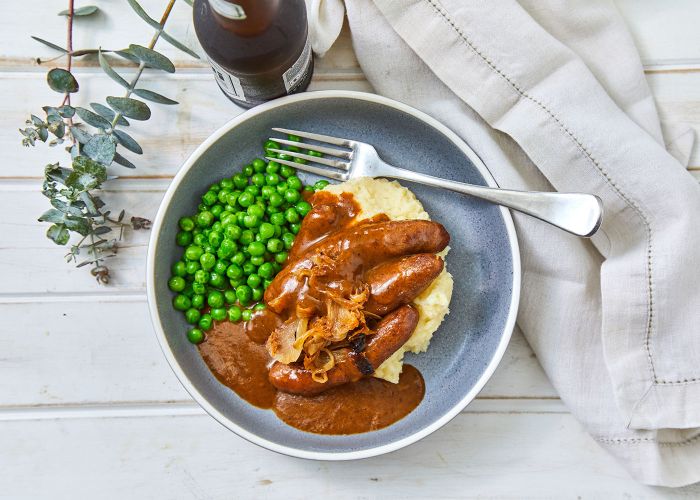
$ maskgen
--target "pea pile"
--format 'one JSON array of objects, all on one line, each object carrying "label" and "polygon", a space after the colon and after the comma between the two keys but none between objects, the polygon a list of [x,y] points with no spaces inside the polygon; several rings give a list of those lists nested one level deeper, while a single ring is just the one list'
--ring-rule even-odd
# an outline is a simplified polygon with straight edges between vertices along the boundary
[{"label": "pea pile", "polygon": [[[187,322],[193,326],[187,333],[188,340],[195,344],[202,342],[205,334],[212,326],[214,320],[249,321],[253,311],[266,308],[262,301],[264,291],[283,266],[303,218],[312,208],[302,197],[304,191],[312,192],[323,188],[329,183],[323,179],[312,186],[304,186],[293,168],[276,162],[256,158],[239,173],[211,185],[201,199],[196,215],[179,218],[179,230],[175,242],[184,249],[182,258],[173,264],[168,286],[174,292],[173,307],[183,313]],[[281,149],[276,141],[267,141],[264,145],[267,157],[278,157],[268,149]],[[304,161],[287,155],[279,155],[281,159]],[[298,137],[290,135],[288,140],[299,141]],[[309,155],[320,156],[316,151],[307,151]],[[290,145],[287,150],[298,150]]]}]

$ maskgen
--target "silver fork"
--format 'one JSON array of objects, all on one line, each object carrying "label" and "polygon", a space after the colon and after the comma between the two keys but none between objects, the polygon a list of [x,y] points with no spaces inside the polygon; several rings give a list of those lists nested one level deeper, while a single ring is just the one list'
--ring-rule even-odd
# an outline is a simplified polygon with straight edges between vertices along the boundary
[{"label": "silver fork", "polygon": [[577,193],[539,192],[528,192],[478,186],[444,179],[392,166],[382,160],[373,146],[362,142],[313,133],[280,128],[272,128],[277,132],[293,135],[321,143],[331,144],[345,149],[332,148],[325,145],[306,143],[273,137],[269,139],[281,144],[318,152],[332,157],[319,157],[289,150],[273,149],[267,150],[280,154],[284,154],[328,167],[332,169],[294,162],[284,159],[269,157],[267,159],[311,173],[343,182],[356,177],[385,177],[419,183],[462,193],[506,207],[530,215],[575,235],[586,237],[592,236],[601,225],[603,208],[601,199],[594,195]]}]

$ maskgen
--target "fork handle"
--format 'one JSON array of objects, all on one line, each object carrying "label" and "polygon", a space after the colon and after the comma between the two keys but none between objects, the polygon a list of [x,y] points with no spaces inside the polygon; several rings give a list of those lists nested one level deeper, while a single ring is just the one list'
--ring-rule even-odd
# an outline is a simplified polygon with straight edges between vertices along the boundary
[{"label": "fork handle", "polygon": [[583,237],[591,237],[599,228],[602,222],[603,207],[601,199],[594,195],[579,193],[538,192],[520,191],[486,187],[451,181],[402,169],[391,172],[391,176],[399,179],[442,188],[465,194],[521,212],[553,225],[575,235]]}]

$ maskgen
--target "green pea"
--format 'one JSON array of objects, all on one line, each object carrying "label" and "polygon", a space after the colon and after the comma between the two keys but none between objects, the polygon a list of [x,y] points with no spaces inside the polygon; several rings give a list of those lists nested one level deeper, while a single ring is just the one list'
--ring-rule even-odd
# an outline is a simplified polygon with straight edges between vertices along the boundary
[{"label": "green pea", "polygon": [[266,305],[263,303],[257,303],[253,308],[254,311],[259,311],[264,310],[266,309]]},{"label": "green pea", "polygon": [[214,215],[209,211],[202,211],[197,216],[196,222],[199,227],[204,228],[211,226],[214,221]]},{"label": "green pea", "polygon": [[230,257],[237,250],[237,246],[235,242],[226,238],[222,242],[217,251],[217,255],[220,259],[224,259]]},{"label": "green pea", "polygon": [[260,256],[264,255],[265,251],[265,246],[263,243],[254,241],[255,242],[251,242],[248,246],[247,249],[251,256]]},{"label": "green pea", "polygon": [[305,217],[312,208],[311,204],[305,201],[299,201],[295,206],[296,211],[302,216],[300,217]]},{"label": "green pea", "polygon": [[239,278],[243,275],[243,271],[239,264],[231,263],[228,267],[225,274],[228,278],[232,279]]},{"label": "green pea", "polygon": [[187,283],[184,289],[183,289],[181,293],[190,299],[194,296],[194,291],[192,287],[192,283]]},{"label": "green pea", "polygon": [[249,164],[244,167],[242,171],[245,176],[248,177],[252,176],[254,172],[254,170],[253,166]]},{"label": "green pea", "polygon": [[213,231],[209,234],[208,239],[209,245],[215,248],[218,248],[222,242],[224,237],[223,236],[222,232],[218,231]]},{"label": "green pea", "polygon": [[240,211],[235,213],[236,217],[237,224],[241,227],[243,226],[243,222],[244,218],[247,214],[247,212],[245,211]]},{"label": "green pea", "polygon": [[237,252],[237,253],[232,256],[234,257],[231,257],[231,263],[240,266],[245,262],[246,258],[243,252]]},{"label": "green pea", "polygon": [[287,202],[291,204],[294,204],[300,201],[301,197],[300,192],[292,189],[288,189],[284,194],[284,197]]},{"label": "green pea", "polygon": [[[191,307],[191,300],[183,294],[178,294],[173,299],[173,306],[176,310],[185,311]],[[252,291],[251,294],[252,296]]]},{"label": "green pea", "polygon": [[248,261],[244,263],[242,267],[244,275],[247,276],[254,273],[255,272],[257,268],[252,262]]},{"label": "green pea", "polygon": [[266,247],[269,252],[274,254],[279,252],[283,250],[284,246],[284,244],[280,239],[276,238],[272,238],[267,241]]},{"label": "green pea", "polygon": [[171,290],[175,292],[180,292],[185,289],[186,283],[184,278],[179,276],[174,276],[169,279],[168,285]]},{"label": "green pea", "polygon": [[238,198],[238,204],[243,207],[246,208],[253,204],[255,200],[254,199],[254,195],[248,192],[243,192]]},{"label": "green pea", "polygon": [[248,276],[247,281],[246,280],[247,285],[254,289],[260,286],[262,282],[262,278],[257,274],[250,274],[252,275]]},{"label": "green pea", "polygon": [[275,273],[278,273],[282,268],[282,264],[281,264],[277,262],[273,262],[274,270],[275,268]]},{"label": "green pea", "polygon": [[210,314],[203,314],[200,319],[198,323],[199,328],[205,331],[207,331],[211,329],[212,325],[212,318]]},{"label": "green pea", "polygon": [[208,270],[214,267],[214,266],[216,262],[216,256],[211,253],[204,253],[200,258],[200,263],[203,269]]},{"label": "green pea", "polygon": [[239,301],[243,305],[247,305],[252,299],[252,289],[246,285],[242,285],[236,288],[236,295]]},{"label": "green pea", "polygon": [[210,185],[208,189],[211,191],[214,191],[216,194],[220,189],[220,185],[219,187],[218,183],[213,183],[215,184]]},{"label": "green pea", "polygon": [[191,304],[193,308],[198,309],[198,310],[203,308],[204,306],[205,300],[205,296],[202,294],[195,294],[191,299]]},{"label": "green pea", "polygon": [[295,175],[296,172],[294,168],[286,165],[281,165],[280,170],[279,172],[282,177],[286,179],[291,177]]},{"label": "green pea", "polygon": [[280,226],[284,225],[286,222],[285,218],[283,213],[274,213],[270,215],[270,221],[273,225]]},{"label": "green pea", "polygon": [[281,236],[282,232],[282,227],[279,225],[274,225],[274,229],[275,231],[274,236],[275,238],[279,238]]},{"label": "green pea", "polygon": [[195,308],[191,308],[186,311],[185,312],[185,317],[186,321],[190,324],[197,324],[201,316],[201,313]]},{"label": "green pea", "polygon": [[329,183],[329,181],[325,180],[319,180],[314,184],[314,188],[317,190],[321,190],[325,188]]},{"label": "green pea", "polygon": [[[208,208],[202,203],[201,202],[198,206],[198,212],[201,212],[206,210]],[[196,220],[196,217],[195,218]]]},{"label": "green pea", "polygon": [[265,279],[263,282],[263,288],[266,289],[271,285],[272,281],[271,279]]},{"label": "green pea", "polygon": [[235,289],[235,288],[246,283],[246,278],[247,277],[243,276],[242,277],[233,279],[230,279],[229,282],[230,286]]},{"label": "green pea", "polygon": [[294,157],[293,161],[296,163],[302,164],[306,164],[307,162],[307,160],[302,158],[296,157]]},{"label": "green pea", "polygon": [[274,259],[276,263],[280,264],[284,264],[288,256],[288,252],[283,251],[276,254],[275,253]]},{"label": "green pea", "polygon": [[215,204],[217,205],[212,206],[210,210],[212,215],[216,218],[220,217],[220,214],[224,211],[224,207],[220,204]]},{"label": "green pea", "polygon": [[272,224],[267,222],[263,222],[260,226],[258,231],[262,239],[267,240],[272,237],[274,236],[275,228]]},{"label": "green pea", "polygon": [[242,320],[245,321],[250,321],[252,316],[252,311],[248,309],[246,309],[242,311]]},{"label": "green pea", "polygon": [[261,187],[265,185],[265,174],[261,173],[255,173],[251,178],[251,182],[255,185]]},{"label": "green pea", "polygon": [[279,159],[289,161],[293,161],[294,159],[295,158],[291,156],[286,154],[279,154],[278,157]]},{"label": "green pea", "polygon": [[206,294],[206,284],[202,283],[198,283],[196,282],[192,284],[192,286],[194,293],[198,295],[202,295]]},{"label": "green pea", "polygon": [[183,217],[179,219],[178,223],[180,228],[184,231],[191,231],[195,228],[195,224],[191,217]]},{"label": "green pea", "polygon": [[204,334],[202,330],[198,328],[191,328],[187,333],[187,337],[189,341],[193,344],[200,344],[204,339]]},{"label": "green pea", "polygon": [[264,217],[265,213],[265,207],[263,204],[259,204],[255,203],[257,204],[252,205],[248,208],[246,212],[250,215],[254,215],[261,219]]},{"label": "green pea", "polygon": [[194,275],[194,280],[196,283],[207,284],[209,280],[211,274],[207,271],[200,269]]},{"label": "green pea", "polygon": [[185,251],[185,259],[192,261],[198,261],[203,254],[203,250],[200,246],[192,245],[187,247]]},{"label": "green pea", "polygon": [[207,302],[210,307],[215,308],[221,308],[224,304],[224,295],[220,291],[214,290],[210,291],[207,297]]},{"label": "green pea", "polygon": [[275,186],[279,184],[280,183],[280,179],[278,174],[274,173],[267,173],[265,177],[266,184],[271,186]]},{"label": "green pea", "polygon": [[176,236],[176,241],[177,245],[185,247],[191,244],[193,239],[193,236],[191,232],[179,231]]},{"label": "green pea", "polygon": [[235,290],[233,290],[229,289],[224,292],[224,299],[226,304],[233,304],[237,299],[236,295],[235,294]]},{"label": "green pea", "polygon": [[266,279],[270,279],[274,274],[274,269],[271,263],[269,262],[264,262],[258,269],[258,275],[263,278]]},{"label": "green pea", "polygon": [[224,288],[225,286],[226,281],[223,275],[216,273],[211,273],[209,283],[212,286],[216,288]]},{"label": "green pea", "polygon": [[217,195],[217,199],[219,203],[223,205],[227,205],[228,203],[228,199],[230,192],[228,189],[222,189]]},{"label": "green pea", "polygon": [[201,267],[200,263],[197,261],[190,261],[186,263],[186,273],[189,275],[194,275]]},{"label": "green pea", "polygon": [[270,195],[269,202],[270,206],[274,207],[278,207],[284,203],[284,199],[283,196],[276,192]]},{"label": "green pea", "polygon": [[193,238],[193,244],[196,246],[204,246],[204,245],[207,241],[207,236],[202,233],[198,233],[200,234],[195,234]]},{"label": "green pea", "polygon": [[205,245],[203,248],[204,253],[212,253],[212,255],[215,251],[214,247],[213,247],[210,245]]},{"label": "green pea", "polygon": [[291,249],[295,236],[293,233],[287,232],[282,235],[282,240],[284,243],[286,251],[287,250]]},{"label": "green pea", "polygon": [[220,259],[222,260],[217,260],[214,266],[213,271],[214,272],[221,275],[225,274],[229,264],[225,259]]},{"label": "green pea", "polygon": [[264,295],[264,291],[262,287],[252,288],[252,300],[254,301],[258,301],[262,299]]},{"label": "green pea", "polygon": [[228,317],[229,321],[234,322],[234,323],[240,321],[241,317],[241,311],[240,307],[234,305],[229,308],[228,313]]},{"label": "green pea", "polygon": [[243,221],[243,225],[248,228],[254,228],[259,226],[261,222],[259,217],[255,215],[246,215]]},{"label": "green pea", "polygon": [[265,172],[269,174],[273,173],[277,173],[280,169],[280,164],[274,161],[270,161],[267,165]]},{"label": "green pea", "polygon": [[320,157],[324,156],[320,152],[312,150],[308,150],[307,153],[308,155],[316,157]]},{"label": "green pea", "polygon": [[203,195],[202,200],[205,205],[210,206],[215,204],[218,198],[216,192],[212,191],[208,191]]},{"label": "green pea", "polygon": [[261,256],[251,256],[250,261],[256,268],[261,265],[265,262],[265,258],[262,254]]},{"label": "green pea", "polygon": [[290,224],[290,229],[292,233],[296,235],[300,231],[301,225],[301,223],[294,223]]},{"label": "green pea", "polygon": [[227,313],[226,309],[224,308],[213,308],[210,310],[210,314],[213,320],[220,321],[226,319]]},{"label": "green pea", "polygon": [[295,208],[291,207],[284,211],[285,220],[291,224],[297,223],[300,221],[300,217],[298,212],[297,212]]},{"label": "green pea", "polygon": [[175,276],[183,277],[187,274],[186,270],[186,266],[185,262],[181,261],[177,261],[172,265],[171,270],[172,274]]},{"label": "green pea", "polygon": [[296,191],[300,191],[302,189],[303,185],[300,179],[296,176],[291,176],[286,181],[289,189],[292,189]]},{"label": "green pea", "polygon": [[248,229],[243,231],[239,240],[240,244],[246,246],[253,242],[255,237],[253,232]]},{"label": "green pea", "polygon": [[260,195],[260,188],[254,185],[250,185],[245,188],[245,192],[249,193],[250,194],[254,197]]},{"label": "green pea", "polygon": [[314,190],[313,186],[307,186],[309,185],[305,186],[304,185],[303,191],[306,192],[311,193],[315,192],[315,188]]},{"label": "green pea", "polygon": [[277,192],[284,197],[284,193],[287,191],[288,187],[286,183],[287,182],[280,182],[276,187]]},{"label": "green pea", "polygon": [[224,232],[225,237],[233,241],[238,241],[241,236],[242,230],[239,226],[231,224],[225,227]]},{"label": "green pea", "polygon": [[261,195],[264,200],[265,200],[269,199],[270,195],[275,191],[274,187],[265,185],[261,187]]},{"label": "green pea", "polygon": [[225,178],[219,182],[219,186],[224,190],[229,190],[233,189],[234,185],[234,184],[232,180],[233,179]]},{"label": "green pea", "polygon": [[257,158],[252,162],[253,171],[258,172],[264,172],[265,168],[267,164],[266,163],[263,159]]},{"label": "green pea", "polygon": [[241,193],[239,191],[235,191],[228,194],[226,200],[227,205],[230,205],[231,207],[235,207],[237,203],[239,197]]},{"label": "green pea", "polygon": [[233,181],[236,188],[241,190],[245,188],[248,184],[248,180],[246,176],[242,173],[238,173],[240,174],[236,174],[233,178]]}]

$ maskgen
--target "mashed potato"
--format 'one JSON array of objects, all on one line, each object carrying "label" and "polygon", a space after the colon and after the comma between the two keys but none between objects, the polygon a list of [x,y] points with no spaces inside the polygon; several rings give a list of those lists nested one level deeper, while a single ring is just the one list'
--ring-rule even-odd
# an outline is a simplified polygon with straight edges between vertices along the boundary
[{"label": "mashed potato", "polygon": [[[453,288],[453,278],[445,268],[429,287],[413,301],[420,314],[419,322],[413,334],[406,344],[376,369],[375,376],[397,384],[402,369],[404,352],[418,353],[426,351],[433,335],[449,311],[449,305]],[[335,185],[330,185],[324,190],[337,194],[344,192],[351,193],[361,207],[359,218],[368,218],[383,212],[393,220],[419,219],[430,220],[429,216],[413,193],[395,181],[390,181],[383,179],[359,178]],[[444,257],[449,250],[449,246],[440,255]]]}]

